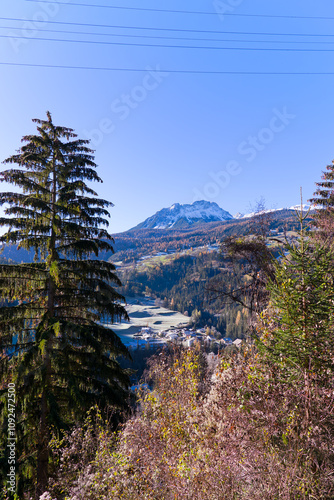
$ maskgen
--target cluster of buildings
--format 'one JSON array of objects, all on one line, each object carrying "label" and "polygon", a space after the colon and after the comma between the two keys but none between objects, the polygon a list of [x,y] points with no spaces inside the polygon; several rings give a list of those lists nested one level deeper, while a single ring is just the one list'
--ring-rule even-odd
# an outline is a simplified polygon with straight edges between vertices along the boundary
[{"label": "cluster of buildings", "polygon": [[139,331],[133,335],[133,338],[138,340],[138,344],[143,342],[151,344],[159,344],[171,342],[181,345],[185,347],[190,347],[197,342],[204,344],[214,345],[218,347],[225,347],[230,345],[234,345],[238,347],[242,342],[241,338],[233,341],[229,338],[223,338],[218,340],[208,333],[208,328],[192,329],[180,325],[177,327],[173,327],[164,331],[156,331],[149,327],[144,327]]}]

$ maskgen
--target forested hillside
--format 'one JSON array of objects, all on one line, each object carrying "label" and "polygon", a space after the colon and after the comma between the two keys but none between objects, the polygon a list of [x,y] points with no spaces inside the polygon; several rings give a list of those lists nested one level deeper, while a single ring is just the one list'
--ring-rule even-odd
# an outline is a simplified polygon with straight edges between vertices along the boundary
[{"label": "forested hillside", "polygon": [[[253,256],[247,251],[236,260],[224,244],[229,241],[233,245],[248,241],[250,245],[260,245],[258,249],[260,259],[263,252],[268,253],[267,257],[278,257],[286,241],[294,241],[297,235],[296,231],[287,231],[288,227],[295,227],[299,224],[295,218],[292,222],[286,215],[282,220],[282,214],[279,218],[271,215],[263,219],[256,217],[246,223],[225,228],[225,237],[213,247],[209,245],[199,246],[171,254],[164,252],[154,252],[131,264],[122,262],[119,269],[123,284],[123,292],[126,297],[147,295],[161,300],[165,306],[189,316],[191,324],[195,327],[215,327],[222,337],[244,338],[248,332],[250,309],[242,298],[235,301],[230,292],[246,286],[254,279],[250,275],[258,272],[260,263],[249,264]],[[247,234],[239,236],[239,230],[242,226]],[[256,234],[264,230],[265,236]],[[199,235],[199,241],[204,242]],[[232,254],[236,252],[234,247]]]},{"label": "forested hillside", "polygon": [[[222,222],[210,222],[196,225],[194,228],[186,230],[160,229],[138,229],[112,235],[115,241],[115,254],[104,256],[115,262],[122,261],[124,264],[133,262],[141,257],[160,252],[168,252],[173,253],[183,251],[181,250],[208,245],[218,245],[226,238],[230,236],[242,236],[251,232],[253,223],[252,218],[248,219],[234,219]],[[269,229],[281,231],[293,231],[298,230],[298,223],[292,210],[282,210],[270,214],[270,225]]]},{"label": "forested hillside", "polygon": [[[195,327],[215,326],[223,337],[227,336],[233,339],[244,337],[247,329],[248,311],[243,308],[221,298],[212,296],[209,290],[211,278],[219,277],[232,287],[236,287],[238,278],[232,270],[228,268],[226,263],[219,253],[202,251],[197,255],[188,255],[176,257],[165,264],[161,263],[154,266],[147,266],[141,272],[131,268],[120,273],[123,283],[123,293],[126,297],[131,296],[141,296],[148,295],[162,300],[164,306],[182,312],[190,317],[191,324]],[[239,268],[239,277],[242,272]]]}]

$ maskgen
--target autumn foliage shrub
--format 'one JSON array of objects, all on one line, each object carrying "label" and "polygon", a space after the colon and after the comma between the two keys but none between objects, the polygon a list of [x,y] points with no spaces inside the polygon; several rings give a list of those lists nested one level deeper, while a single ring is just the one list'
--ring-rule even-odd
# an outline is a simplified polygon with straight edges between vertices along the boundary
[{"label": "autumn foliage shrub", "polygon": [[[93,499],[155,499],[159,500],[190,499],[206,500],[237,499],[330,499],[334,498],[333,469],[334,416],[333,411],[333,386],[319,387],[314,391],[308,428],[303,427],[305,399],[300,385],[289,382],[281,375],[279,366],[271,369],[252,347],[245,347],[236,354],[220,357],[218,366],[211,370],[199,349],[174,349],[153,358],[148,376],[154,388],[138,393],[138,409],[117,434],[110,433],[102,421],[98,433],[91,428],[82,431],[78,440],[78,429],[59,452],[61,456],[69,458],[69,450],[78,449],[76,459],[82,462],[69,472],[69,467],[58,475],[58,482],[63,488],[62,498],[74,500]],[[93,459],[83,445],[92,442]]]}]

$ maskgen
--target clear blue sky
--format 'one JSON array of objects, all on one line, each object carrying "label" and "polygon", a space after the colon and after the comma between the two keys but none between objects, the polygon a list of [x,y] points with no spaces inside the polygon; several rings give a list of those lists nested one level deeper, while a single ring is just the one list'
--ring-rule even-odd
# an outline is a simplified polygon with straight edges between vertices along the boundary
[{"label": "clear blue sky", "polygon": [[[44,118],[46,110],[51,110],[55,124],[73,127],[81,138],[92,138],[100,175],[105,183],[96,187],[100,196],[113,201],[111,233],[127,230],[162,208],[177,202],[186,204],[202,198],[215,202],[231,213],[247,211],[250,205],[263,196],[269,209],[298,204],[301,185],[305,200],[311,196],[324,168],[334,157],[333,125],[334,107],[333,91],[334,75],[293,75],[294,72],[334,72],[334,3],[330,0],[270,0],[140,0],[65,0],[62,5],[21,0],[2,0],[0,26],[0,63],[140,69],[135,72],[0,65],[0,97],[1,101],[0,144],[1,161],[16,151],[22,136],[35,130],[32,118]],[[234,72],[287,73],[283,75],[158,73],[165,70]],[[206,12],[211,14],[156,12],[150,10],[114,9],[109,6]],[[207,47],[224,47],[220,49],[165,47],[149,47],[142,44]],[[44,40],[52,38],[64,41]]]}]

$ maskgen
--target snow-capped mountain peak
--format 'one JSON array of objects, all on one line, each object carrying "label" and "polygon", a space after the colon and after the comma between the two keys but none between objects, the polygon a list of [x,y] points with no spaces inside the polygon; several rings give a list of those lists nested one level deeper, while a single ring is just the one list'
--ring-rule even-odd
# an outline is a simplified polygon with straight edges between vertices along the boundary
[{"label": "snow-capped mountain peak", "polygon": [[[301,205],[299,204],[289,207],[274,209],[269,209],[258,212],[252,212],[244,215],[239,213],[234,216],[235,219],[246,218],[250,218],[255,216],[256,215],[260,215],[264,213],[268,213],[280,211],[284,210],[299,211],[301,210]],[[303,203],[302,208],[302,212],[306,212],[315,208],[311,206]]]},{"label": "snow-capped mountain peak", "polygon": [[240,212],[238,212],[232,217],[235,219],[240,219],[244,217],[244,214]]},{"label": "snow-capped mountain peak", "polygon": [[137,229],[141,228],[160,229],[183,227],[186,225],[191,225],[197,222],[203,222],[224,221],[233,219],[232,215],[219,207],[216,203],[202,200],[203,201],[197,201],[192,204],[184,204],[174,203],[171,207],[162,209],[152,216],[147,219],[136,227]]}]

